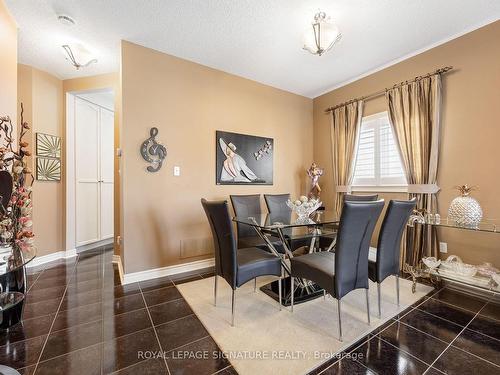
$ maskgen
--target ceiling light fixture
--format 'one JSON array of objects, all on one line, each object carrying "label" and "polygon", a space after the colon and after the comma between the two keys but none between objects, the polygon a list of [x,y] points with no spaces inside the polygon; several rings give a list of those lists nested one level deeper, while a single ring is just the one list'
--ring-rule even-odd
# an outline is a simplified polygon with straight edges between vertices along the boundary
[{"label": "ceiling light fixture", "polygon": [[58,19],[62,24],[67,26],[71,26],[75,25],[76,22],[75,21],[73,18],[67,15],[58,15]]},{"label": "ceiling light fixture", "polygon": [[[69,45],[63,45],[62,47],[66,53],[67,57],[65,58],[70,61],[70,62],[76,69],[77,70],[81,70],[79,69],[87,67],[93,63],[97,63],[98,61],[97,59],[88,57],[86,61],[88,62],[84,63],[80,63],[78,62],[72,49]],[[78,51],[78,56],[79,54],[83,59],[84,55],[88,55],[88,52],[84,50],[81,48],[74,48],[80,51]]]},{"label": "ceiling light fixture", "polygon": [[312,54],[320,56],[331,49],[335,43],[339,41],[342,36],[337,26],[334,25],[327,16],[325,12],[318,11],[315,15],[311,25],[313,29],[308,29],[304,35],[304,43],[303,48]]}]

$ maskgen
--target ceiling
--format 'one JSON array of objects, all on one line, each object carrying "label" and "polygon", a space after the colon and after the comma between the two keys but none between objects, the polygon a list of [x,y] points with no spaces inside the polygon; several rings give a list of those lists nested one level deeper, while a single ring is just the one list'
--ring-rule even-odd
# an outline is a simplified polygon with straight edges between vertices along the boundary
[{"label": "ceiling", "polygon": [[[494,21],[500,19],[500,0],[420,0],[416,1],[380,0],[168,0],[5,0],[19,27],[19,61],[49,72],[63,79],[119,71],[120,40],[124,39],[157,50],[308,97],[314,97],[362,76]],[[312,55],[301,49],[302,36],[314,14],[320,8],[330,14],[341,30],[343,37],[339,44],[322,57]],[[65,60],[60,46],[67,43],[79,43],[94,52],[100,62],[78,72]],[[58,22],[56,14],[68,14],[76,20],[76,26],[66,26]]]}]

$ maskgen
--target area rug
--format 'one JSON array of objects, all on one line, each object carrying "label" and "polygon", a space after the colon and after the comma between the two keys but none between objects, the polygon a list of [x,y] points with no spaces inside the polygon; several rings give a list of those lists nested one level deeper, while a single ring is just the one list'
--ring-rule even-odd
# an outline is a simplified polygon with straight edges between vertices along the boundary
[{"label": "area rug", "polygon": [[[370,283],[370,295],[371,325],[367,324],[365,290],[353,291],[342,299],[342,318],[343,342],[338,341],[337,305],[336,300],[329,296],[325,299],[322,297],[294,306],[294,313],[287,306],[280,311],[277,303],[258,289],[254,293],[252,281],[237,290],[235,306],[235,326],[231,327],[231,289],[223,279],[219,278],[217,306],[213,305],[214,277],[177,285],[180,292],[240,375],[271,374],[305,374],[329,359],[337,356],[352,344],[387,321],[430,292],[433,288],[418,283],[416,294],[411,291],[411,281],[400,279],[400,307],[396,303],[395,277],[389,278],[382,283],[382,318],[378,319],[376,284]],[[258,278],[258,287],[276,278]]]}]

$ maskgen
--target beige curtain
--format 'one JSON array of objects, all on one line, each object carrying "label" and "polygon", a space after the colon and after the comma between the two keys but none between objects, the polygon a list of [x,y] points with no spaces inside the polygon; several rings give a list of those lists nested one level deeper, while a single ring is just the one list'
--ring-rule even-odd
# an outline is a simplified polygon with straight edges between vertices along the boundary
[{"label": "beige curtain", "polygon": [[[386,91],[386,97],[389,115],[394,131],[409,186],[410,197],[416,196],[418,200],[417,208],[429,212],[437,212],[436,193],[439,189],[437,185],[438,156],[440,127],[441,81],[439,73],[431,76],[424,77],[413,82],[397,86]],[[402,259],[411,265],[417,265],[423,256],[437,256],[438,242],[436,229],[432,226],[417,225],[408,230]]]},{"label": "beige curtain", "polygon": [[340,215],[343,201],[343,194],[350,191],[350,186],[352,182],[354,170],[356,149],[360,130],[363,107],[363,103],[361,100],[347,104],[332,111],[331,136],[333,177],[336,190],[335,211]]}]

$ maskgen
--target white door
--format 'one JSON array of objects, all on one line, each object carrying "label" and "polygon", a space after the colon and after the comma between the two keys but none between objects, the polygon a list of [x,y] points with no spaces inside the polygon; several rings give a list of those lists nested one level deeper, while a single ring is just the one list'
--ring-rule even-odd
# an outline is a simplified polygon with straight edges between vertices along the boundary
[{"label": "white door", "polygon": [[101,211],[100,215],[101,239],[105,239],[113,237],[113,229],[114,189],[114,112],[101,108],[100,112],[101,116],[100,127],[100,152],[101,156],[100,181],[100,207]]},{"label": "white door", "polygon": [[113,187],[114,113],[108,110],[84,100],[75,97],[75,160],[76,226],[76,245],[81,246],[109,238],[113,236]]},{"label": "white door", "polygon": [[86,101],[76,98],[75,103],[75,153],[76,199],[76,238],[77,246],[86,244],[100,240],[99,203],[100,188],[99,185],[99,146],[98,142],[99,136],[99,107]]}]

